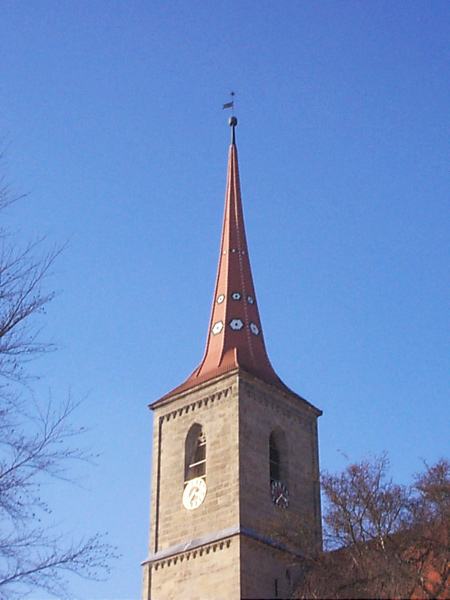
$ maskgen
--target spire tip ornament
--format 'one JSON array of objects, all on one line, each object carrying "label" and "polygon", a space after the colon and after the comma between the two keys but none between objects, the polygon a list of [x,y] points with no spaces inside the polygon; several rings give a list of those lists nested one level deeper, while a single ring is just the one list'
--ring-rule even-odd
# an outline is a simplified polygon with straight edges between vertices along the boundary
[{"label": "spire tip ornament", "polygon": [[235,128],[237,125],[238,121],[236,117],[234,116],[233,116],[229,118],[229,124],[232,128],[232,134],[231,145],[235,146]]},{"label": "spire tip ornament", "polygon": [[235,144],[235,128],[238,122],[236,117],[234,115],[234,96],[235,96],[234,92],[229,93],[231,97],[231,101],[225,104],[223,104],[223,109],[226,109],[231,108],[232,110],[232,115],[229,119],[229,124],[232,128],[232,132],[231,145],[234,146]]}]

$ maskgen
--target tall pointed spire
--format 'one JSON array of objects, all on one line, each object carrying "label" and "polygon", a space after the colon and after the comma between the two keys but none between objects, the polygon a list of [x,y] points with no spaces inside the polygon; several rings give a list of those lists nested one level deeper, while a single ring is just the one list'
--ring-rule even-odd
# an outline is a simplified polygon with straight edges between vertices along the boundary
[{"label": "tall pointed spire", "polygon": [[276,374],[269,360],[265,346],[250,264],[244,224],[235,133],[237,119],[233,116],[229,120],[232,131],[228,162],[228,169],[224,217],[218,271],[205,353],[202,361],[198,367],[184,383],[164,397],[167,397],[191,388],[216,376],[240,368],[264,381],[284,390],[289,390]]}]

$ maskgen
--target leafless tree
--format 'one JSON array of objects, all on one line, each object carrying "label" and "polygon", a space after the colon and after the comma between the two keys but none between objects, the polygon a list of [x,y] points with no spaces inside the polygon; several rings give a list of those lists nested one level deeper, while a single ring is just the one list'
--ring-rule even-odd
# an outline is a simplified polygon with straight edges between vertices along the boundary
[{"label": "leafless tree", "polygon": [[425,472],[416,476],[414,488],[416,492],[414,507],[414,553],[410,553],[411,559],[415,564],[424,565],[418,581],[418,585],[426,598],[450,598],[450,461],[441,459],[432,465],[425,464]]},{"label": "leafless tree", "polygon": [[303,576],[295,596],[301,598],[448,598],[450,594],[450,544],[449,527],[450,505],[450,463],[443,459],[431,466],[425,465],[425,472],[417,476],[413,486],[398,485],[388,478],[389,460],[385,455],[374,460],[351,464],[339,475],[322,474],[322,489],[326,502],[324,517],[324,532],[327,551],[304,564]]},{"label": "leafless tree", "polygon": [[[44,291],[46,277],[62,248],[47,250],[45,239],[38,239],[21,248],[19,236],[1,228],[0,233],[0,597],[4,600],[23,598],[33,589],[40,588],[59,597],[67,596],[67,573],[72,572],[88,578],[102,578],[108,571],[108,561],[114,553],[97,533],[74,542],[49,521],[50,507],[42,493],[42,485],[52,479],[70,479],[69,468],[74,461],[90,461],[92,456],[76,444],[84,429],[72,427],[72,414],[79,404],[70,397],[62,402],[42,401],[35,398],[32,387],[33,379],[26,368],[27,362],[43,353],[54,349],[53,345],[42,341],[40,319],[55,293]],[[2,180],[0,186],[0,209],[4,211],[14,200]]]}]

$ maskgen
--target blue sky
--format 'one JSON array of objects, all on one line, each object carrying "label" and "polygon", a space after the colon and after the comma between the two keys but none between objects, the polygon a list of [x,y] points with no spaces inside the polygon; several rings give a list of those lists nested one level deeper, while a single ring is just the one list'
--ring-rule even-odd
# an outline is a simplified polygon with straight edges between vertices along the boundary
[{"label": "blue sky", "polygon": [[93,430],[85,437],[100,455],[97,468],[78,467],[76,474],[85,478],[75,487],[56,485],[46,490],[56,507],[54,520],[73,533],[106,532],[121,554],[109,582],[73,581],[74,592],[83,600],[140,598],[141,562],[147,555],[152,421],[147,405],[183,381],[203,358],[218,259],[229,140],[228,114],[220,108],[236,92],[237,137],[244,207],[252,267],[269,357],[284,382],[325,412],[320,421],[320,466],[334,472],[352,461],[388,450],[395,478],[407,483],[426,461],[449,455],[450,313],[449,238],[450,4],[436,1],[294,2],[193,2],[2,0],[0,4],[0,130],[8,140],[8,180],[16,191],[30,194],[1,216],[7,226],[21,231],[21,238],[47,233],[49,244],[70,241],[47,284],[60,292],[47,311],[45,337],[57,340],[60,350],[31,366],[41,376],[36,393],[87,397],[76,419]]}]

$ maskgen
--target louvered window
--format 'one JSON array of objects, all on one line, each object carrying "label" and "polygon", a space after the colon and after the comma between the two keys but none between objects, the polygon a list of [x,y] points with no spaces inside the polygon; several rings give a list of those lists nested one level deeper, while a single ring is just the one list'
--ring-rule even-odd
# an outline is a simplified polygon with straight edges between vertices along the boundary
[{"label": "louvered window", "polygon": [[269,453],[269,461],[270,483],[274,481],[280,481],[287,485],[289,477],[289,465],[287,441],[285,433],[281,428],[277,426],[271,432],[269,438]]},{"label": "louvered window", "polygon": [[206,480],[206,439],[204,431],[201,425],[197,424],[194,424],[189,431],[186,439],[185,450],[185,483],[197,477],[200,477]]}]

